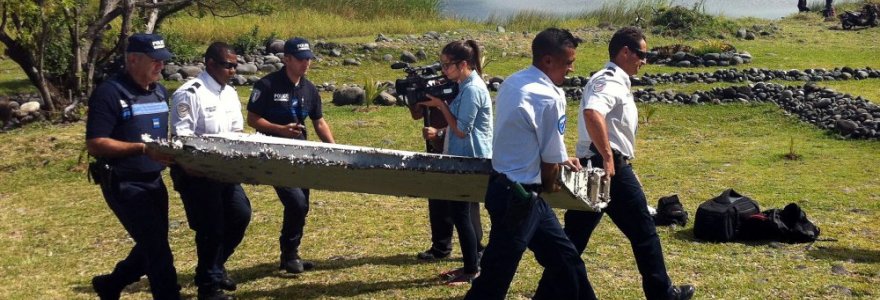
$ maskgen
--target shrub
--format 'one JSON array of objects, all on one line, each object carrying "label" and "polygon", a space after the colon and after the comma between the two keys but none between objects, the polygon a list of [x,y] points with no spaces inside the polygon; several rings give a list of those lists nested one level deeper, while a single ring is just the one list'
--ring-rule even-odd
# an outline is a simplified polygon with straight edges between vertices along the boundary
[{"label": "shrub", "polygon": [[163,32],[159,35],[162,35],[169,50],[174,56],[171,61],[182,63],[187,63],[199,61],[201,60],[204,52],[198,44],[188,41],[181,33],[175,32]]},{"label": "shrub", "polygon": [[701,55],[709,53],[737,52],[736,48],[732,45],[728,43],[724,42],[720,40],[706,40],[694,47],[692,53],[696,55]]},{"label": "shrub", "polygon": [[654,15],[650,23],[652,27],[652,32],[667,36],[686,38],[696,38],[717,35],[718,32],[733,32],[736,26],[733,22],[709,15],[704,12],[699,2],[694,7],[690,9],[680,6],[675,6],[658,10]]},{"label": "shrub", "polygon": [[259,26],[254,25],[250,31],[250,32],[243,35],[238,36],[232,44],[232,46],[237,53],[241,55],[249,54],[254,53],[260,44],[261,40],[258,36],[259,32]]}]

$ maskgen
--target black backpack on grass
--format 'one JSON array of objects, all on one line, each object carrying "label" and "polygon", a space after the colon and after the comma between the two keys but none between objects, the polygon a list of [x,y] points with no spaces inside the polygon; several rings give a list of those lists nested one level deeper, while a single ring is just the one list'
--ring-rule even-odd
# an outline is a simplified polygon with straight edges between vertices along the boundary
[{"label": "black backpack on grass", "polygon": [[791,243],[806,243],[815,241],[818,237],[820,233],[820,229],[812,222],[807,217],[805,212],[795,203],[790,203],[782,209],[769,209],[760,214],[753,215],[747,219],[743,225],[739,238],[746,240],[770,240]]},{"label": "black backpack on grass", "polygon": [[694,224],[694,234],[697,239],[718,242],[727,242],[736,239],[741,225],[746,219],[752,215],[761,213],[760,209],[757,202],[749,198],[738,193],[732,189],[727,189],[718,196],[703,203],[699,206],[696,212]]}]

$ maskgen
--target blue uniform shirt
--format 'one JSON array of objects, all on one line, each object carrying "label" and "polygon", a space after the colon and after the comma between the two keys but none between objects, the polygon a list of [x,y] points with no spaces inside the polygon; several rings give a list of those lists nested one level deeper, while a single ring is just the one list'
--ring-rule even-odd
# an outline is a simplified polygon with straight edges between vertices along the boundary
[{"label": "blue uniform shirt", "polygon": [[[317,89],[311,82],[303,76],[295,87],[285,72],[286,68],[282,69],[263,77],[255,84],[247,106],[247,110],[256,114],[274,124],[286,125],[292,123],[297,123],[305,126],[304,120],[306,116],[312,120],[317,120],[323,118],[321,99]],[[306,139],[305,131],[303,131],[302,139]],[[270,133],[260,132],[269,135],[274,135]]]},{"label": "blue uniform shirt", "polygon": [[452,132],[447,131],[446,138],[446,154],[484,158],[492,158],[492,141],[493,129],[492,102],[486,85],[477,72],[473,71],[470,76],[460,83],[459,95],[449,104],[449,110],[455,117],[458,128],[467,135],[461,139]]},{"label": "blue uniform shirt", "polygon": [[[89,101],[86,128],[86,139],[99,138],[109,138],[126,142],[142,142],[142,135],[147,134],[154,139],[168,139],[168,119],[167,90],[159,83],[153,83],[151,90],[146,90],[137,85],[126,72],[114,76],[98,85],[91,95]],[[163,170],[164,166],[144,155],[106,159],[118,174],[127,173],[138,173],[157,172]]]}]

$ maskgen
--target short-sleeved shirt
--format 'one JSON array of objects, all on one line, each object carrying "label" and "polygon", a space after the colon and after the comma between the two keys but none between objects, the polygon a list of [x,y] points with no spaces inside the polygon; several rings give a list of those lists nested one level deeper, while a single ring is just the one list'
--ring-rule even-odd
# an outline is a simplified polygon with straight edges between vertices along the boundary
[{"label": "short-sleeved shirt", "polygon": [[556,86],[548,76],[533,65],[512,75],[503,82],[496,99],[496,120],[494,131],[492,166],[495,171],[505,174],[510,180],[523,184],[541,184],[541,163],[562,163],[568,159],[563,137],[566,121],[565,109],[566,105],[564,91]]},{"label": "short-sleeved shirt", "polygon": [[456,120],[458,129],[466,133],[462,139],[447,129],[444,153],[454,155],[471,157],[490,158],[492,154],[492,124],[493,120],[492,109],[492,102],[486,84],[475,70],[463,81],[459,85],[459,92],[457,96],[449,105],[449,110]]},{"label": "short-sleeved shirt", "polygon": [[219,83],[205,71],[195,78],[186,82],[172,95],[171,116],[170,120],[172,135],[193,135],[214,134],[230,132],[239,132],[243,130],[244,123],[241,111],[241,103],[235,90],[232,86]]},{"label": "short-sleeved shirt", "polygon": [[583,112],[588,109],[596,111],[604,116],[608,132],[607,132],[611,148],[618,151],[623,155],[629,158],[635,158],[635,139],[638,123],[638,111],[630,89],[631,83],[628,74],[614,63],[608,62],[604,69],[594,74],[585,86],[578,116],[578,141],[576,147],[576,156],[581,157],[589,157],[594,154],[589,149],[592,141],[587,131]]},{"label": "short-sleeved shirt", "polygon": [[[106,80],[97,86],[89,98],[86,128],[86,140],[97,138],[109,138],[120,141],[137,143],[142,142],[142,135],[146,134],[155,139],[166,139],[168,135],[167,116],[168,112],[167,91],[164,86],[157,82],[152,84],[149,90],[145,89],[134,82],[130,76],[123,71]],[[163,170],[164,166],[144,155],[107,159],[118,173],[138,173],[157,172]]]},{"label": "short-sleeved shirt", "polygon": [[[286,73],[286,67],[264,77],[255,84],[248,101],[247,110],[260,116],[269,122],[282,125],[296,123],[305,126],[304,120],[306,116],[312,120],[323,119],[321,98],[317,89],[310,81],[303,76],[295,87]],[[305,131],[300,139],[306,139]],[[269,135],[275,135],[268,132],[260,132]]]}]

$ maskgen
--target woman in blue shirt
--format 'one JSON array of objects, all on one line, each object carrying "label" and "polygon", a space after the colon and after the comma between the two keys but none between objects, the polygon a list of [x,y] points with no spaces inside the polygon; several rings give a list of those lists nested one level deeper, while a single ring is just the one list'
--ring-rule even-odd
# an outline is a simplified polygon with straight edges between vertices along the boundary
[{"label": "woman in blue shirt", "polygon": [[[419,104],[425,106],[439,108],[449,125],[445,128],[425,127],[423,133],[426,139],[444,138],[444,154],[483,158],[492,158],[492,104],[487,87],[481,76],[481,52],[478,44],[473,40],[466,41],[455,41],[446,45],[441,52],[440,58],[444,75],[450,80],[455,81],[459,84],[459,92],[456,98],[448,105],[438,98],[428,95],[429,100]],[[473,228],[469,214],[479,214],[479,210],[472,210],[469,202],[449,201],[450,215],[458,233],[464,264],[464,268],[445,273],[449,278],[448,284],[453,285],[469,283],[479,274],[479,259],[475,231],[483,228]]]}]

